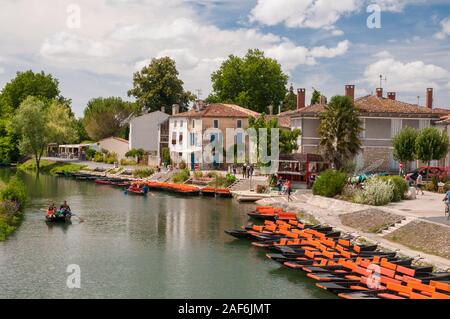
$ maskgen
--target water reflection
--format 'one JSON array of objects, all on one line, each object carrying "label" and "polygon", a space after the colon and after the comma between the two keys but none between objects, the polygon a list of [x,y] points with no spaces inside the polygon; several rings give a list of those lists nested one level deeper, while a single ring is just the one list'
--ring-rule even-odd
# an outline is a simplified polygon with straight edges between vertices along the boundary
[{"label": "water reflection", "polygon": [[[147,198],[124,195],[121,190],[88,182],[41,175],[37,180],[33,175],[21,174],[21,178],[25,181],[31,198],[25,219],[19,230],[7,241],[0,244],[0,297],[7,298],[218,298],[319,298],[331,297],[314,286],[301,272],[290,271],[265,258],[265,251],[252,246],[249,242],[236,240],[223,233],[223,229],[239,227],[248,221],[246,213],[252,206],[240,205],[229,199],[191,197],[180,197],[162,192],[151,192]],[[86,219],[82,224],[74,217],[72,225],[47,225],[44,221],[44,213],[39,210],[53,201],[58,205],[66,199],[74,212]],[[70,264],[79,264],[82,272],[81,290],[69,290],[65,284],[67,276],[66,267]],[[11,174],[11,170],[0,170],[0,178],[5,181]]]}]

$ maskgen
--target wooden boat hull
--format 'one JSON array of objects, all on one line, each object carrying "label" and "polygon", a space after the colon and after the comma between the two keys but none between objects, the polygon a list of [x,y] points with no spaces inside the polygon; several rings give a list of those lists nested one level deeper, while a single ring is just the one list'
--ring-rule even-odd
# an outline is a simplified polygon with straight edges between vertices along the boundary
[{"label": "wooden boat hull", "polygon": [[46,222],[57,223],[67,223],[71,221],[71,216],[65,216],[67,217],[61,216],[55,217],[57,216],[52,217],[46,216]]}]

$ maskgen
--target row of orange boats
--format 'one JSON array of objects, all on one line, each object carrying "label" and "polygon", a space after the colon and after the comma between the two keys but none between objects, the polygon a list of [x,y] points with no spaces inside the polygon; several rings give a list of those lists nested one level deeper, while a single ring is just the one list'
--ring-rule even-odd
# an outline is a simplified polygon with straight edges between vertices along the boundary
[{"label": "row of orange boats", "polygon": [[229,189],[225,188],[204,187],[202,188],[194,185],[184,184],[180,184],[165,182],[147,181],[140,181],[138,182],[133,182],[133,184],[143,184],[147,185],[150,190],[159,190],[172,192],[185,195],[199,195],[201,194],[205,196],[233,197]]},{"label": "row of orange boats", "polygon": [[419,266],[416,259],[399,256],[396,252],[384,251],[376,244],[362,244],[350,235],[343,234],[326,225],[309,225],[295,218],[285,219],[281,218],[285,212],[269,207],[259,206],[254,213],[261,219],[266,215],[278,214],[271,220],[265,220],[262,225],[252,225],[234,230],[225,230],[226,233],[237,238],[250,239],[253,246],[265,248],[271,250],[266,256],[288,268],[301,270],[307,273],[307,276],[317,281],[317,287],[324,289],[346,299],[450,299],[450,272],[433,272],[433,266]]}]

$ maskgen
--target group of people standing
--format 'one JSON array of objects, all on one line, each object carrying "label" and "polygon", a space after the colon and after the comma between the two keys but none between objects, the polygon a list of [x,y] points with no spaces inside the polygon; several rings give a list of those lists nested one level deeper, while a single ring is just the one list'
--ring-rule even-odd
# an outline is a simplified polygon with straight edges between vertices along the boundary
[{"label": "group of people standing", "polygon": [[290,201],[290,197],[292,190],[292,183],[291,181],[287,179],[285,180],[281,177],[280,176],[277,180],[277,182],[276,186],[280,195],[282,194],[286,194],[288,198],[288,201]]},{"label": "group of people standing", "polygon": [[[251,164],[245,163],[242,168],[242,176],[245,180],[245,178],[249,178],[252,176],[253,176],[254,171],[254,167],[253,164]],[[236,175],[237,171],[237,169],[236,165],[233,165],[232,170],[233,168],[233,174]]]},{"label": "group of people standing", "polygon": [[406,174],[405,177],[404,177],[409,186],[412,187],[414,186],[418,194],[420,191],[422,195],[424,195],[423,186],[423,175],[419,172],[418,174],[417,172],[417,177],[414,178],[414,173],[410,174]]}]

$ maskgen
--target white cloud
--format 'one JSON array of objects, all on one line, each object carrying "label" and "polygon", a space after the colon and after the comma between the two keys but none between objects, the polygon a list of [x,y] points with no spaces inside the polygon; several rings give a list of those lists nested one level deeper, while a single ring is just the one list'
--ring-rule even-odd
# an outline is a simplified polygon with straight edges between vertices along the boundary
[{"label": "white cloud", "polygon": [[345,54],[347,52],[350,42],[346,40],[338,43],[336,47],[332,48],[322,46],[309,49],[303,46],[297,46],[291,42],[284,42],[267,50],[266,52],[268,56],[278,60],[287,72],[291,71],[300,65],[315,65],[318,58],[331,58]]},{"label": "white cloud", "polygon": [[447,17],[440,22],[441,30],[441,31],[435,34],[435,37],[438,39],[444,39],[449,36],[450,36],[450,17]]},{"label": "white cloud", "polygon": [[252,10],[250,16],[250,21],[272,26],[277,24],[284,23],[286,27],[293,28],[297,27],[318,29],[319,28],[332,28],[335,23],[344,15],[359,10],[361,5],[361,0],[342,0],[338,1],[316,0],[258,0],[257,4]]},{"label": "white cloud", "polygon": [[424,0],[375,0],[369,2],[377,4],[381,7],[382,11],[398,12],[402,12],[406,6],[406,5],[411,4],[417,3],[424,2]]},{"label": "white cloud", "polygon": [[422,61],[403,62],[395,60],[394,58],[385,58],[387,59],[382,59],[366,67],[364,74],[364,80],[373,87],[379,87],[379,75],[382,74],[387,77],[387,86],[397,91],[414,92],[419,92],[424,90],[428,87],[433,87],[437,89],[445,85],[445,84],[450,78],[450,73],[445,69],[439,66],[432,64],[427,64]]},{"label": "white cloud", "polygon": [[373,57],[375,57],[381,59],[386,59],[391,58],[393,57],[391,53],[389,51],[385,50],[379,52],[374,54]]},{"label": "white cloud", "polygon": [[74,56],[82,56],[99,58],[108,56],[111,51],[103,42],[80,36],[76,34],[63,31],[52,35],[44,40],[40,50],[41,55],[48,58],[57,57],[61,57],[68,58]]}]

